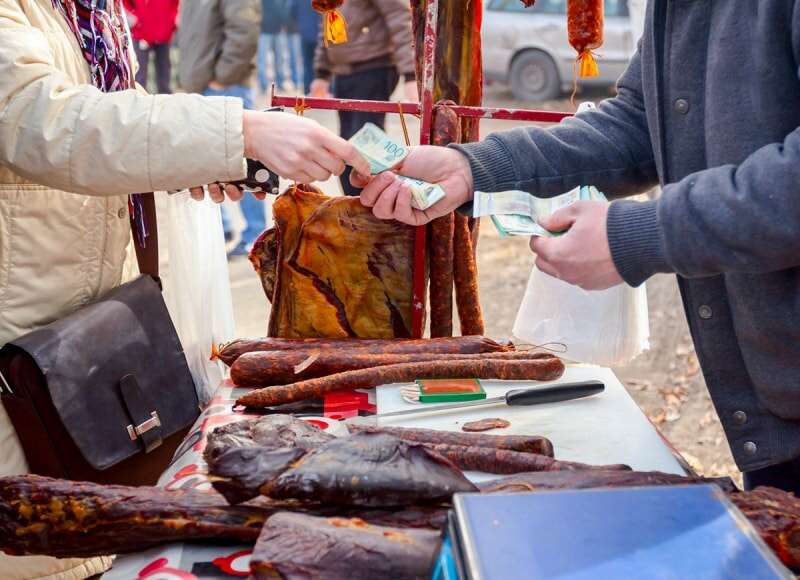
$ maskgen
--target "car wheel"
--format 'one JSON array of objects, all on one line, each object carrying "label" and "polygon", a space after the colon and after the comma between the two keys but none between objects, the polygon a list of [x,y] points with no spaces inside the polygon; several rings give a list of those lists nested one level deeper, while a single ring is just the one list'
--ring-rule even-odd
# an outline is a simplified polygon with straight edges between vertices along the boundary
[{"label": "car wheel", "polygon": [[536,50],[529,50],[519,54],[514,58],[510,70],[510,82],[512,93],[516,99],[528,101],[538,101],[556,98],[560,93],[560,78],[554,62],[546,53]]}]

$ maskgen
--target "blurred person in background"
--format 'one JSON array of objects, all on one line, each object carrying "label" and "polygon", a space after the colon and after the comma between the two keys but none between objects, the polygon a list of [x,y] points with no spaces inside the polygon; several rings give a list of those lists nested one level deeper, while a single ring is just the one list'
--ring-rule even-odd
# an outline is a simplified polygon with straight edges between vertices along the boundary
[{"label": "blurred person in background", "polygon": [[283,89],[286,78],[286,50],[285,31],[289,23],[289,13],[290,7],[289,0],[261,0],[262,11],[260,36],[258,42],[258,79],[262,93],[266,93],[273,81],[278,89]]},{"label": "blurred person in background", "polygon": [[171,93],[171,76],[170,45],[175,32],[179,0],[124,0],[124,5],[127,13],[136,55],[139,65],[139,69],[136,75],[136,81],[145,88],[148,84],[149,65],[152,55],[155,62],[155,79],[158,93],[167,94]]},{"label": "blurred person in background", "polygon": [[[259,0],[184,0],[180,7],[180,28],[178,34],[178,45],[180,50],[179,73],[180,85],[188,92],[200,93],[206,96],[222,96],[237,97],[242,100],[245,109],[252,109],[254,101],[252,82],[258,45],[262,6]],[[246,226],[240,234],[240,243],[230,251],[230,255],[245,255],[257,236],[265,229],[266,223],[264,207],[251,193],[246,193],[240,203]],[[223,208],[223,223],[227,236],[234,236],[232,230],[233,224],[227,208]]]},{"label": "blurred person in background", "polygon": [[[412,43],[411,14],[408,0],[348,0],[338,9],[346,20],[349,39],[347,43],[327,46],[320,37],[314,61],[315,78],[310,89],[311,96],[318,97],[332,96],[343,99],[363,99],[385,101],[389,100],[401,76],[404,83],[404,96],[407,101],[418,101],[418,96],[415,75],[414,53]],[[384,128],[385,117],[384,113],[345,112],[339,111],[340,136],[346,139],[352,137],[367,121]],[[352,185],[349,179],[350,171],[349,167],[341,179],[341,185],[346,195],[358,195],[360,191]]]},{"label": "blurred person in background", "polygon": [[301,74],[302,72],[302,63],[300,49],[300,38],[297,19],[294,16],[296,4],[306,4],[310,5],[310,0],[285,0],[287,5],[287,18],[285,27],[281,34],[282,41],[285,48],[284,53],[289,66],[289,75],[293,86],[290,88],[294,91],[300,91],[302,84]]},{"label": "blurred person in background", "polygon": [[302,66],[303,86],[304,94],[309,94],[314,75],[314,58],[320,34],[321,20],[320,14],[313,9],[310,1],[300,0],[292,0],[292,19],[296,24],[299,37]]}]

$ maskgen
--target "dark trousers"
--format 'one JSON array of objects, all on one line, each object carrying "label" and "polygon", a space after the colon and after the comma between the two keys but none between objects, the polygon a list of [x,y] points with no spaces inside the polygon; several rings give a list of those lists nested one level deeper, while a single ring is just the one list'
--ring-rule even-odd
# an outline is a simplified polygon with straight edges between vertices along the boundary
[{"label": "dark trousers", "polygon": [[[371,69],[347,75],[336,75],[333,81],[333,95],[337,98],[388,101],[395,89],[400,78],[394,65],[380,68]],[[365,123],[370,122],[380,127],[384,128],[385,118],[385,113],[349,112],[339,111],[340,136],[347,140],[354,135]],[[348,166],[340,179],[345,195],[358,196],[361,190],[352,186],[349,179],[351,170]]]},{"label": "dark trousers", "polygon": [[788,491],[800,496],[800,458],[791,461],[744,473],[743,476],[745,489],[749,490],[759,486],[768,486],[777,488]]},{"label": "dark trousers", "polygon": [[144,87],[147,88],[150,56],[152,52],[154,56],[155,64],[156,80],[158,93],[167,94],[171,93],[170,83],[171,76],[170,48],[169,44],[151,44],[141,41],[134,41],[134,45],[137,58],[140,67],[136,76],[136,81]]},{"label": "dark trousers", "polygon": [[309,92],[311,83],[314,79],[314,58],[316,50],[317,42],[316,40],[311,40],[301,39],[301,50],[303,69],[303,74],[304,92],[307,96]]}]

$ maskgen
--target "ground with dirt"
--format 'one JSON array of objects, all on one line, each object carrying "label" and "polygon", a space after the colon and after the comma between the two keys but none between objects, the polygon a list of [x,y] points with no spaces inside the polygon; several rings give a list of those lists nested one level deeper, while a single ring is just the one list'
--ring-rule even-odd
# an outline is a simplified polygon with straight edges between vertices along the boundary
[{"label": "ground with dirt", "polygon": [[[628,365],[614,369],[642,409],[697,471],[705,475],[738,475],[719,422],[710,400],[689,335],[674,276],[659,275],[647,282],[651,329],[650,350]],[[493,337],[508,337],[530,274],[533,258],[526,238],[501,239],[488,222],[483,225],[478,255],[481,301],[487,326],[486,334]],[[265,332],[268,307],[257,278],[246,260],[239,258],[230,263],[238,332],[240,336],[260,335]],[[486,104],[490,106],[517,107],[534,106],[530,104],[514,102],[502,87],[487,90]],[[572,110],[569,99],[535,104],[536,108],[555,110]],[[515,124],[496,121],[483,121],[482,134],[510,128]],[[334,114],[317,112],[312,115],[328,127],[337,128]],[[389,118],[388,131],[398,137],[402,136],[397,115]],[[599,100],[608,95],[608,91],[598,91],[583,96],[584,99]],[[338,193],[337,183],[330,181],[323,185],[327,193]],[[416,119],[409,119],[409,129],[412,135],[418,133]]]}]

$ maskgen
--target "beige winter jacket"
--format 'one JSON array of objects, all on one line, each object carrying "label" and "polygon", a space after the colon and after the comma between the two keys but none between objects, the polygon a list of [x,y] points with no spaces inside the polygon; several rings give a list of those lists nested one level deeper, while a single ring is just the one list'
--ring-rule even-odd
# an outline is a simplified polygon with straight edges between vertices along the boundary
[{"label": "beige winter jacket", "polygon": [[[129,236],[126,193],[177,189],[217,180],[228,181],[244,177],[241,100],[202,97],[195,95],[148,95],[131,90],[107,95],[90,86],[89,70],[72,32],[49,0],[0,0],[0,344],[66,315],[119,284]],[[0,555],[0,580],[39,578],[71,580],[94,575],[109,565],[107,559],[57,561],[49,558],[12,558]],[[0,404],[0,476],[25,472],[27,468],[15,434]]]}]

